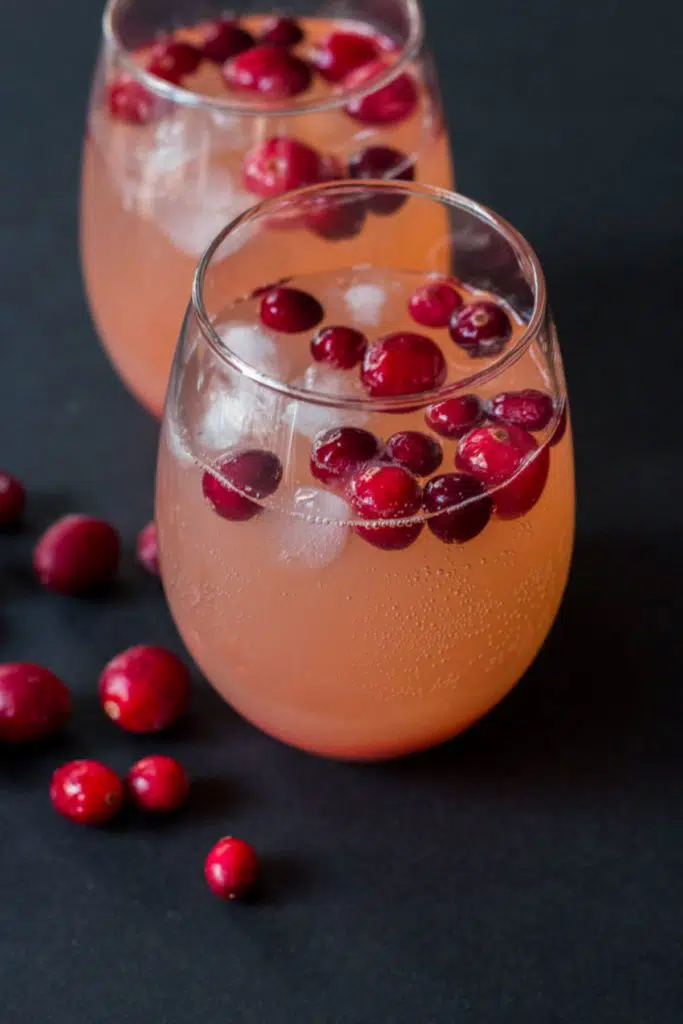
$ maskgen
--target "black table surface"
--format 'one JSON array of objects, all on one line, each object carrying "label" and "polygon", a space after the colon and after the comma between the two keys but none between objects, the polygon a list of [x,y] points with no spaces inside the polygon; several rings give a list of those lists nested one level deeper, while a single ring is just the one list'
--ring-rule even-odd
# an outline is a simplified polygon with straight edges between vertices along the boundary
[{"label": "black table surface", "polygon": [[[84,107],[98,38],[99,6],[45,0],[8,6],[0,39],[3,139],[0,167],[0,462],[23,476],[32,494],[26,533],[0,542],[0,659],[42,661],[65,678],[80,697],[68,737],[36,755],[0,758],[0,1019],[3,1024],[187,1024],[224,1021],[389,1024],[470,1021],[480,1024],[679,1024],[683,1018],[682,770],[683,460],[680,425],[683,78],[680,69],[683,8],[673,0],[637,5],[629,0],[490,0],[483,4],[428,0],[426,14],[441,76],[461,190],[499,209],[534,243],[545,267],[567,366],[576,431],[579,502],[578,538],[571,581],[559,620],[540,658],[518,689],[481,725],[446,747],[400,762],[368,767],[328,763],[284,747],[242,722],[199,682],[190,726],[151,747],[177,753],[200,781],[192,807],[176,821],[152,826],[132,819],[104,832],[80,830],[55,817],[46,799],[48,774],[67,756],[100,756],[122,770],[150,747],[110,727],[95,705],[95,678],[105,659],[134,642],[160,642],[181,650],[155,581],[143,579],[130,554],[136,531],[150,517],[157,427],[122,389],[97,344],[81,290],[77,253],[78,166]],[[34,537],[54,516],[70,509],[102,513],[119,525],[130,549],[122,585],[115,597],[85,604],[38,593],[26,570]],[[202,859],[214,840],[228,831],[252,840],[268,862],[269,890],[256,906],[226,906],[211,898],[202,879]]]}]

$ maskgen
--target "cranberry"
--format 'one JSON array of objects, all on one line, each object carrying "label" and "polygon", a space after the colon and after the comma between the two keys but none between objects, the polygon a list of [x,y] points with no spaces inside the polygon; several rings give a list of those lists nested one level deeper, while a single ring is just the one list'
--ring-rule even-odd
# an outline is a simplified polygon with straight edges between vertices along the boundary
[{"label": "cranberry", "polygon": [[305,225],[317,235],[330,241],[336,241],[356,237],[361,231],[365,221],[367,205],[365,200],[348,194],[332,194],[319,195],[306,200],[304,219]]},{"label": "cranberry", "polygon": [[107,95],[108,108],[111,115],[118,119],[134,125],[145,125],[157,119],[163,110],[163,102],[138,81],[128,76],[123,76],[109,84]]},{"label": "cranberry", "polygon": [[337,481],[341,482],[360,466],[376,458],[380,453],[380,444],[376,437],[368,431],[354,427],[346,426],[323,431],[316,436],[313,442],[310,463],[311,473],[317,479],[328,484]]},{"label": "cranberry", "polygon": [[304,33],[297,21],[293,17],[279,16],[275,15],[267,18],[264,22],[259,37],[260,42],[286,47],[295,46],[304,40]]},{"label": "cranberry", "polygon": [[214,63],[221,64],[255,45],[254,37],[235,21],[231,19],[219,18],[210,25],[203,39],[202,48],[203,56]]},{"label": "cranberry", "polygon": [[473,394],[468,394],[445,400],[429,407],[424,415],[427,425],[436,433],[448,439],[458,438],[464,435],[481,421],[483,417],[483,407],[477,396]]},{"label": "cranberry", "polygon": [[136,548],[138,561],[151,575],[159,576],[159,570],[157,536],[156,524],[153,520],[143,528],[138,535]]},{"label": "cranberry", "polygon": [[391,460],[403,466],[417,476],[427,476],[436,471],[442,462],[443,454],[440,444],[432,437],[417,431],[401,431],[392,435],[386,442],[386,453]]},{"label": "cranberry", "polygon": [[361,378],[368,393],[374,397],[409,395],[433,389],[443,384],[446,376],[446,363],[440,348],[430,339],[422,335],[409,332],[401,332],[387,335],[370,345],[366,351],[363,363]]},{"label": "cranberry", "polygon": [[151,51],[146,67],[146,71],[177,85],[183,77],[196,71],[202,59],[202,52],[190,43],[168,39],[157,42]]},{"label": "cranberry", "polygon": [[258,874],[258,860],[254,849],[244,841],[233,837],[224,837],[218,841],[208,854],[205,863],[205,875],[207,883],[215,895],[222,899],[230,900],[242,898],[254,887]]},{"label": "cranberry", "polygon": [[449,284],[442,281],[435,281],[426,284],[417,289],[409,300],[409,311],[414,320],[420,325],[433,328],[439,328],[448,326],[454,313],[463,305],[463,300],[458,291]]},{"label": "cranberry", "polygon": [[312,58],[317,71],[327,81],[333,83],[340,82],[359,67],[375,60],[378,54],[378,46],[370,36],[348,31],[334,31],[319,45]]},{"label": "cranberry", "polygon": [[[384,178],[397,181],[413,181],[415,176],[415,164],[404,153],[390,147],[378,145],[368,147],[350,157],[348,165],[348,174],[350,178],[356,180]],[[368,207],[377,215],[392,215],[404,204],[406,196],[388,191],[386,193],[370,191],[367,201]]]},{"label": "cranberry", "polygon": [[535,438],[522,428],[514,425],[488,425],[475,428],[460,440],[456,460],[456,467],[470,473],[487,486],[497,488],[492,495],[497,514],[502,518],[517,518],[530,510],[538,500],[544,488],[549,468],[549,456],[547,447],[539,449]]},{"label": "cranberry", "polygon": [[[396,124],[406,119],[413,113],[418,101],[418,92],[414,81],[410,75],[404,72],[400,74],[388,83],[369,95],[350,100],[345,107],[347,114],[356,120],[366,124],[379,125]],[[351,89],[365,86],[375,78],[387,71],[389,66],[383,60],[376,60],[369,64],[365,64],[350,74],[344,83],[344,87]]]},{"label": "cranberry", "polygon": [[96,760],[76,760],[64,764],[53,773],[50,789],[50,798],[53,806],[59,814],[77,823],[96,826],[103,825],[112,819],[119,811],[123,803],[124,793],[122,782],[113,770]]},{"label": "cranberry", "polygon": [[38,579],[47,589],[66,594],[83,594],[102,587],[111,581],[117,570],[120,551],[120,542],[118,532],[107,522],[87,515],[71,514],[56,521],[43,535],[34,549],[33,564]]},{"label": "cranberry", "polygon": [[531,431],[541,431],[547,426],[553,416],[554,408],[552,398],[547,394],[535,389],[528,389],[520,391],[503,392],[494,397],[487,405],[487,412],[491,418],[504,423],[517,425]]},{"label": "cranberry", "polygon": [[434,535],[446,543],[465,543],[479,534],[485,527],[490,519],[493,504],[482,483],[474,477],[466,473],[448,473],[434,477],[426,484],[423,497],[425,511],[432,513],[440,513],[427,520],[428,527]]},{"label": "cranberry", "polygon": [[[353,509],[360,518],[366,520],[404,520],[417,514],[421,508],[422,491],[414,476],[403,466],[380,464],[363,467],[352,477],[348,490],[349,499]],[[423,522],[401,522],[394,525],[385,522],[381,525],[373,526],[354,525],[354,532],[376,547],[387,550],[399,550],[407,547],[417,539],[423,527]]]},{"label": "cranberry", "polygon": [[350,369],[361,361],[367,345],[367,338],[358,330],[342,326],[329,326],[320,330],[313,338],[311,342],[311,352],[316,362],[323,362],[340,369]]},{"label": "cranberry", "polygon": [[260,44],[239,54],[224,65],[223,74],[228,86],[239,90],[256,91],[268,99],[279,100],[290,98],[302,93],[309,87],[311,80],[311,71],[309,66],[300,58],[292,54],[285,48],[269,44]]},{"label": "cranberry", "polygon": [[260,316],[263,323],[272,329],[284,333],[298,333],[309,330],[317,326],[323,318],[324,311],[318,300],[308,293],[289,287],[277,287],[270,290],[263,296],[260,306]]},{"label": "cranberry", "polygon": [[18,524],[22,516],[25,507],[26,495],[23,485],[17,478],[6,472],[0,471],[0,528],[12,528]]},{"label": "cranberry", "polygon": [[99,678],[99,698],[105,713],[122,728],[133,733],[151,733],[171,727],[185,712],[189,701],[190,679],[189,673],[182,661],[169,651],[154,645],[138,645],[121,652],[106,665]]},{"label": "cranberry", "polygon": [[179,762],[172,757],[161,755],[152,755],[141,759],[132,766],[127,775],[128,788],[135,803],[144,810],[160,813],[167,813],[177,810],[186,800],[189,790],[189,782],[186,772]]},{"label": "cranberry", "polygon": [[563,438],[566,432],[568,420],[568,404],[566,400],[563,405],[561,414],[554,432],[548,444],[552,447],[556,446]]},{"label": "cranberry", "polygon": [[321,157],[313,148],[295,139],[284,136],[273,136],[249,151],[244,158],[243,177],[246,187],[252,192],[260,196],[267,197],[277,196],[296,188],[318,182],[322,175]]},{"label": "cranberry", "polygon": [[70,697],[68,689],[53,673],[39,665],[19,662],[0,665],[0,743],[25,743],[41,740],[51,735],[63,725],[70,713]]},{"label": "cranberry", "polygon": [[469,305],[454,314],[450,326],[450,335],[453,341],[468,352],[472,356],[490,356],[500,352],[511,337],[512,327],[510,320],[503,308],[495,303],[488,301],[480,301]]},{"label": "cranberry", "polygon": [[247,449],[235,453],[222,460],[217,469],[223,479],[219,480],[213,473],[205,470],[202,480],[203,494],[217,514],[223,518],[234,521],[246,521],[262,511],[259,501],[273,494],[279,485],[282,477],[282,466],[278,457],[273,453],[258,449]]}]

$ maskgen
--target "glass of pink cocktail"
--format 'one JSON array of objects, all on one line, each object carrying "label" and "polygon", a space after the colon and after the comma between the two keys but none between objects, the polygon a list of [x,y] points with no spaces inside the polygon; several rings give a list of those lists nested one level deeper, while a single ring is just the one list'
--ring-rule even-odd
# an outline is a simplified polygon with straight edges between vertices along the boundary
[{"label": "glass of pink cocktail", "polygon": [[[340,17],[338,5],[300,0],[285,18],[243,2],[237,15],[225,16],[222,3],[191,0],[110,0],[103,19],[104,37],[91,97],[83,159],[81,222],[83,272],[93,317],[108,354],[129,388],[155,415],[160,415],[177,334],[196,261],[221,227],[254,203],[293,188],[339,178],[415,179],[448,187],[452,184],[449,152],[431,60],[424,44],[418,0],[350,0]],[[286,225],[290,246],[310,248],[311,266],[335,268],[342,245],[345,261],[354,262],[360,222],[334,222],[321,216],[313,222]],[[406,238],[418,247],[438,236],[438,218],[411,219],[408,210],[385,203],[369,211],[364,225],[388,251]],[[265,279],[282,273],[263,252]],[[236,261],[232,272],[249,280],[249,270]]]},{"label": "glass of pink cocktail", "polygon": [[[568,574],[574,529],[574,484],[571,433],[561,360],[538,259],[523,238],[497,215],[453,193],[420,185],[376,183],[325,184],[261,203],[219,234],[199,264],[171,378],[160,445],[156,507],[163,581],[175,620],[191,654],[215,688],[242,714],[269,733],[301,748],[336,757],[366,759],[402,754],[452,737],[481,717],[515,685],[542,646],[559,606]],[[294,218],[356,215],[360,206],[399,203],[407,222],[441,221],[441,235],[430,246],[386,245],[369,217],[355,239],[350,257],[340,245],[338,264],[320,266],[312,247],[291,248],[284,227]],[[269,282],[262,274],[264,265],[283,281]]]}]

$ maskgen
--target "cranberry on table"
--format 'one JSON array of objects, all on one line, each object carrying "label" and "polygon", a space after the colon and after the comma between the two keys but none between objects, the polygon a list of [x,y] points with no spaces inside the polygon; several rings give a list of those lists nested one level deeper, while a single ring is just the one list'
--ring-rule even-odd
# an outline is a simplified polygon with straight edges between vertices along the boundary
[{"label": "cranberry on table", "polygon": [[327,81],[331,83],[341,82],[353,71],[359,67],[375,60],[378,54],[378,45],[370,36],[359,33],[344,31],[334,31],[324,39],[313,55],[313,63],[319,74]]},{"label": "cranberry on table", "polygon": [[311,352],[314,359],[319,362],[323,362],[340,369],[349,369],[361,362],[367,345],[367,338],[363,333],[353,328],[341,326],[329,326],[319,331],[311,341]]},{"label": "cranberry on table", "polygon": [[318,434],[313,441],[310,463],[311,472],[314,477],[323,483],[330,484],[343,481],[360,466],[378,457],[381,450],[379,441],[372,433],[361,428],[346,426],[327,430]]},{"label": "cranberry on table", "polygon": [[487,410],[490,417],[498,421],[523,427],[531,431],[541,431],[546,427],[552,418],[554,410],[553,400],[548,394],[536,389],[527,389],[519,391],[503,392],[495,396],[487,405]]},{"label": "cranberry on table", "polygon": [[120,552],[120,540],[117,532],[112,525],[103,520],[83,514],[70,514],[56,521],[42,536],[34,549],[33,564],[36,575],[43,586],[52,591],[72,595],[82,595],[103,587],[112,580],[118,567]]},{"label": "cranberry on table", "polygon": [[309,145],[287,136],[275,136],[267,139],[250,150],[244,158],[243,171],[243,179],[246,186],[253,193],[266,198],[280,195],[286,192],[303,186],[317,183],[322,178],[323,168],[320,154]]},{"label": "cranberry on table", "polygon": [[[344,108],[347,114],[361,123],[380,126],[396,124],[408,118],[414,111],[418,102],[417,86],[409,73],[403,72],[386,84],[368,95],[350,100]],[[371,63],[365,64],[345,78],[344,87],[350,89],[363,87],[388,71],[390,66],[381,60],[376,60]]]},{"label": "cranberry on table", "polygon": [[18,525],[22,517],[26,501],[26,492],[21,482],[16,477],[5,471],[0,471],[0,528],[12,528]]},{"label": "cranberry on table", "polygon": [[549,469],[549,455],[547,446],[540,449],[532,434],[518,426],[493,424],[475,428],[460,440],[456,457],[456,467],[469,473],[488,486],[495,489],[491,495],[497,515],[501,518],[512,519],[526,514],[536,503],[543,492]]},{"label": "cranberry on table", "polygon": [[136,552],[138,561],[150,575],[159,576],[159,570],[157,532],[156,525],[153,520],[143,528],[138,535],[136,547]]},{"label": "cranberry on table", "polygon": [[[350,157],[348,165],[348,176],[353,180],[376,179],[386,179],[390,181],[413,181],[415,176],[415,165],[408,156],[400,151],[386,145],[376,145],[367,147]],[[370,193],[367,200],[369,209],[374,213],[380,215],[392,215],[405,203],[406,196],[395,193],[378,191]]]},{"label": "cranberry on table", "polygon": [[247,521],[263,510],[258,502],[272,495],[278,487],[282,477],[282,465],[276,454],[260,449],[248,449],[229,455],[216,466],[221,479],[209,470],[205,471],[202,478],[202,488],[204,496],[217,514],[223,518],[234,521]]},{"label": "cranberry on table", "polygon": [[[420,511],[422,500],[422,491],[415,477],[403,466],[380,464],[361,468],[351,479],[348,489],[348,497],[354,511],[359,518],[370,521],[403,520],[414,516]],[[386,550],[398,550],[406,548],[416,540],[424,526],[420,521],[394,524],[385,522],[376,526],[357,524],[353,527],[355,533],[374,546]]]},{"label": "cranberry on table", "polygon": [[190,690],[190,675],[184,663],[171,652],[155,645],[137,645],[115,656],[105,667],[99,679],[99,691],[100,703],[108,717],[126,731],[143,734],[160,731],[176,723],[185,713],[188,707]]},{"label": "cranberry on table", "polygon": [[244,51],[227,62],[223,67],[223,75],[228,86],[237,90],[257,92],[266,99],[281,100],[291,98],[307,90],[311,82],[311,69],[307,63],[283,47],[264,43]]},{"label": "cranberry on table", "polygon": [[221,899],[230,900],[240,899],[248,894],[253,888],[257,880],[259,869],[258,858],[253,848],[243,840],[231,836],[220,839],[210,851],[205,862],[205,878],[212,892]]},{"label": "cranberry on table", "polygon": [[400,431],[389,437],[386,443],[386,455],[393,461],[403,466],[417,476],[427,476],[436,471],[442,462],[443,454],[440,444],[433,438],[418,431]]},{"label": "cranberry on table", "polygon": [[324,309],[315,297],[298,289],[287,287],[271,288],[263,297],[260,306],[260,318],[264,325],[282,333],[299,333],[312,329],[318,325],[324,316]]},{"label": "cranberry on table", "polygon": [[185,76],[191,74],[197,70],[202,59],[201,51],[189,43],[172,39],[158,41],[151,49],[146,66],[147,71],[161,78],[176,84]]},{"label": "cranberry on table", "polygon": [[409,301],[409,311],[413,319],[420,325],[433,328],[440,328],[448,326],[454,313],[462,307],[463,299],[457,290],[447,282],[441,281],[434,281],[425,284],[414,292]]},{"label": "cranberry on table", "polygon": [[285,47],[294,46],[303,41],[304,33],[298,22],[292,17],[274,15],[264,21],[259,37],[259,41]]},{"label": "cranberry on table", "polygon": [[425,413],[425,419],[428,426],[436,433],[448,439],[456,439],[464,435],[482,420],[484,413],[482,404],[477,396],[473,394],[468,394],[448,399],[430,406]]},{"label": "cranberry on table", "polygon": [[255,41],[251,34],[232,19],[219,18],[208,27],[202,43],[202,52],[204,57],[213,63],[221,64],[255,45]]},{"label": "cranberry on table", "polygon": [[126,778],[128,788],[134,803],[144,810],[156,813],[170,813],[180,808],[186,801],[190,785],[187,774],[181,764],[173,758],[165,755],[150,755],[136,762],[129,771]]},{"label": "cranberry on table", "polygon": [[138,81],[128,76],[123,76],[109,84],[107,91],[107,103],[110,114],[116,119],[138,126],[146,125],[154,121],[161,115],[163,108],[163,102]]},{"label": "cranberry on table", "polygon": [[414,394],[434,389],[442,385],[446,377],[446,363],[441,349],[430,339],[425,336],[409,332],[400,332],[385,336],[368,346],[364,357],[361,378],[363,385],[372,397],[388,397]]},{"label": "cranberry on table", "polygon": [[423,500],[425,511],[429,513],[440,513],[427,519],[427,525],[433,534],[445,543],[464,543],[474,538],[485,528],[491,516],[493,503],[484,486],[479,480],[467,473],[447,473],[432,478],[425,486]]},{"label": "cranberry on table", "polygon": [[499,305],[490,301],[479,301],[466,306],[454,314],[450,326],[450,335],[453,341],[474,357],[484,357],[500,353],[510,339],[512,332],[512,324],[505,310]]},{"label": "cranberry on table", "polygon": [[124,797],[123,785],[118,775],[110,768],[96,760],[77,760],[66,763],[53,773],[50,789],[50,799],[55,810],[63,816],[77,823],[97,826],[105,824],[113,818],[121,808]]},{"label": "cranberry on table", "polygon": [[56,732],[68,719],[71,707],[70,694],[64,683],[54,674],[40,665],[24,662],[0,664],[0,743],[22,744],[42,740]]}]

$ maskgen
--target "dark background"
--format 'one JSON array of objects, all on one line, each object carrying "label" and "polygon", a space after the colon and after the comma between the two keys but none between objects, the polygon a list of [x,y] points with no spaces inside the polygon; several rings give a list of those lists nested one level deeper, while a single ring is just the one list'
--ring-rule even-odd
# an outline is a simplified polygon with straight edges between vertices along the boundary
[{"label": "dark background", "polygon": [[[29,531],[0,543],[0,658],[46,662],[82,695],[70,736],[37,756],[0,758],[0,1018],[3,1024],[182,1024],[232,1022],[559,1024],[679,1024],[683,1018],[682,766],[683,462],[680,434],[681,302],[682,7],[678,2],[426,0],[428,26],[439,66],[461,190],[490,204],[514,222],[537,248],[547,273],[568,372],[576,431],[580,525],[572,580],[556,629],[528,678],[490,718],[456,743],[400,763],[365,767],[326,763],[278,745],[241,722],[202,685],[190,728],[150,746],[178,753],[201,781],[193,807],[176,822],[154,826],[130,819],[106,832],[78,830],[52,815],[45,790],[51,769],[65,757],[98,755],[122,770],[149,747],[107,726],[92,696],[98,669],[118,649],[143,640],[178,645],[155,582],[143,579],[130,556],[117,598],[84,604],[37,593],[25,570],[35,534],[59,512],[81,510],[112,516],[130,545],[151,513],[156,427],[123,391],[98,347],[81,292],[76,243],[79,150],[89,78],[98,42],[99,5],[44,0],[8,6],[0,35],[2,146],[0,162],[0,462],[24,477],[32,496]],[[205,890],[201,863],[212,841],[229,830],[252,840],[268,861],[269,890],[257,906],[223,906]]]}]

